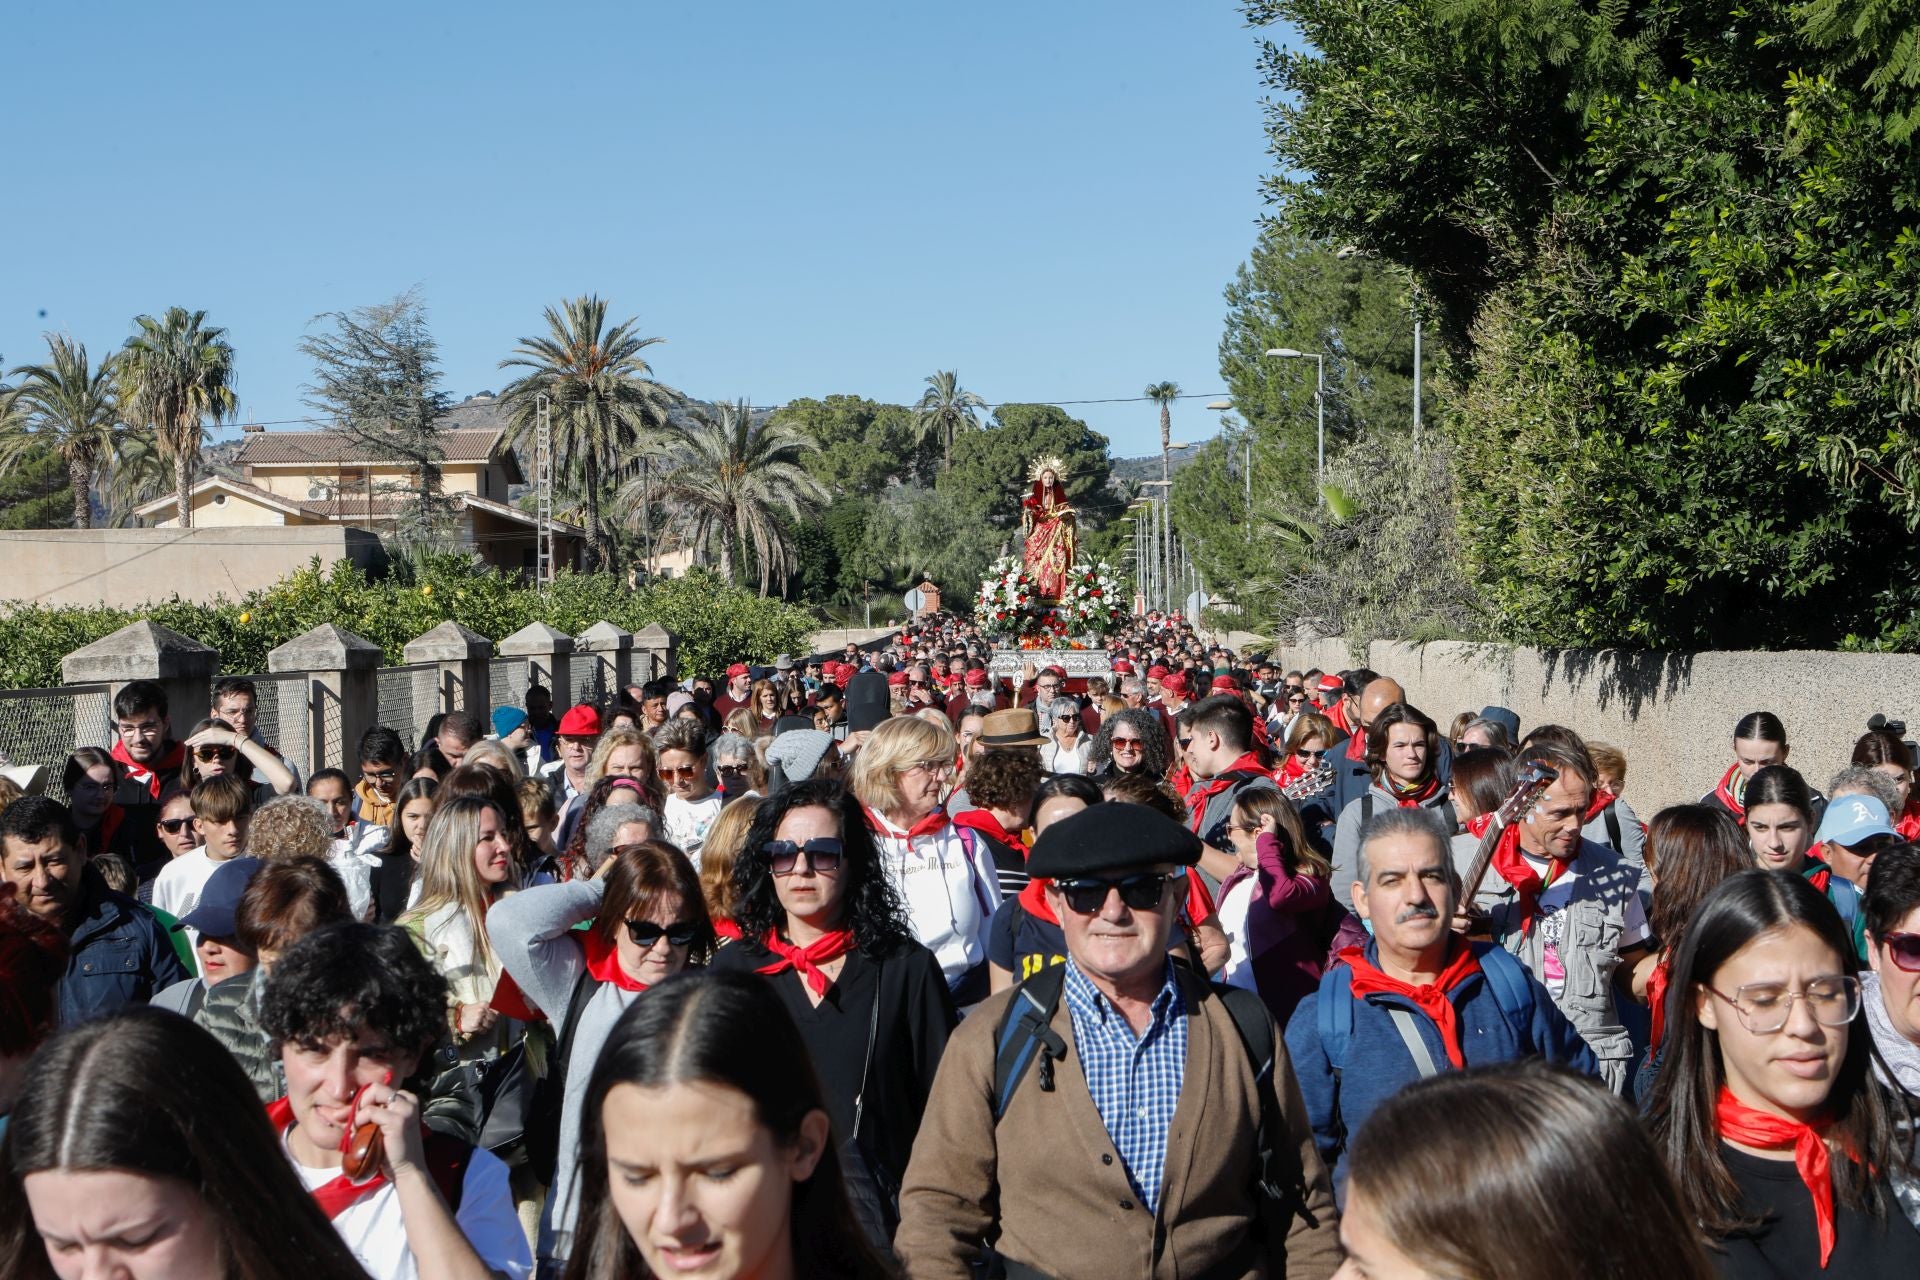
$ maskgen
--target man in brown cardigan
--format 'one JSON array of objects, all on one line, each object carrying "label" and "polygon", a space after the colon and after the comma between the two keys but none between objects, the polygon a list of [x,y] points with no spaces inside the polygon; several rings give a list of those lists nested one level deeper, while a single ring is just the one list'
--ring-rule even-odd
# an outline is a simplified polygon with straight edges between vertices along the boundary
[{"label": "man in brown cardigan", "polygon": [[1028,861],[1033,876],[1051,878],[1046,898],[1062,924],[1069,958],[1049,1026],[1066,1048],[1056,1061],[1038,1055],[995,1122],[997,1036],[1018,987],[987,999],[955,1031],[940,1066],[905,1175],[895,1247],[911,1280],[969,1280],[972,1265],[992,1250],[987,1275],[1017,1280],[1087,1277],[1326,1279],[1342,1263],[1333,1196],[1282,1041],[1275,1037],[1271,1127],[1282,1178],[1297,1189],[1288,1202],[1266,1203],[1257,1180],[1260,1096],[1249,1051],[1222,999],[1202,977],[1168,959],[1168,945],[1201,844],[1179,824],[1141,806],[1104,802],[1047,828]]}]

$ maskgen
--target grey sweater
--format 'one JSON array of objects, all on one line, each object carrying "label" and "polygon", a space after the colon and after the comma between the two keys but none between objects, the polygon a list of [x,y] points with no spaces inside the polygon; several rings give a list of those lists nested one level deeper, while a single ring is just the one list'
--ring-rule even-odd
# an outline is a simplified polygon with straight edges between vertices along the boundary
[{"label": "grey sweater", "polygon": [[[569,934],[575,924],[594,918],[601,906],[605,882],[596,880],[535,886],[497,901],[487,916],[487,928],[494,951],[526,996],[549,1018],[558,1035],[575,986],[585,972],[584,946]],[[537,1253],[542,1261],[562,1262],[569,1256],[578,1208],[577,1166],[582,1107],[595,1060],[616,1019],[638,995],[608,983],[601,985],[581,1011],[569,1052],[559,1134],[555,1177],[543,1214]]]},{"label": "grey sweater", "polygon": [[1862,1000],[1873,1039],[1887,1070],[1893,1077],[1887,1082],[1910,1094],[1920,1093],[1920,1047],[1901,1034],[1893,1025],[1886,1008],[1878,973],[1861,972]]}]

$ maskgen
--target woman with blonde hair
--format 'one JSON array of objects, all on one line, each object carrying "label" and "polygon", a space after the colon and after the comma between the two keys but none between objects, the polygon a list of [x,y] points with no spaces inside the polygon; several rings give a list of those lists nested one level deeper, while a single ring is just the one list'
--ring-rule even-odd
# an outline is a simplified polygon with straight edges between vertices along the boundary
[{"label": "woman with blonde hair", "polygon": [[915,937],[935,955],[957,1004],[968,1007],[988,995],[987,934],[1000,894],[991,850],[972,831],[951,824],[941,804],[955,759],[954,739],[947,726],[912,717],[896,717],[880,723],[854,758],[849,784],[865,813],[881,863],[906,906]]},{"label": "woman with blonde hair", "polygon": [[598,783],[609,777],[628,777],[640,786],[643,803],[658,811],[663,807],[664,791],[658,776],[655,750],[645,735],[635,728],[617,726],[601,734],[589,758],[585,772],[585,789],[570,802],[560,818],[554,837],[558,848],[565,850],[572,844],[574,835],[585,817],[586,797]]},{"label": "woman with blonde hair", "polygon": [[724,939],[736,939],[741,935],[734,919],[734,869],[749,829],[763,799],[757,795],[749,795],[728,803],[709,829],[703,849],[699,875],[702,892],[716,933]]},{"label": "woman with blonde hair", "polygon": [[486,935],[485,918],[493,903],[513,888],[513,853],[509,822],[492,801],[472,795],[448,799],[436,809],[423,841],[419,863],[420,896],[416,905],[398,919],[449,984],[451,1002],[450,1025],[462,1059],[494,1057],[504,1048],[507,1029],[490,1006],[502,969]]},{"label": "woman with blonde hair", "polygon": [[477,765],[490,768],[506,777],[509,783],[517,786],[525,777],[524,765],[516,753],[502,744],[498,739],[484,739],[471,745],[462,759],[462,765]]}]

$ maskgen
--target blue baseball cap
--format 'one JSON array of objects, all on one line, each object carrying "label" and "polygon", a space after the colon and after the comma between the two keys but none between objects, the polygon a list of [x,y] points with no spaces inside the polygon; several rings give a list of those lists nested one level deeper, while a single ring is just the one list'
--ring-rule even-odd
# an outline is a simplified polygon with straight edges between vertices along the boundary
[{"label": "blue baseball cap", "polygon": [[529,717],[522,708],[511,706],[502,706],[494,709],[491,714],[491,721],[496,736],[503,738],[510,735],[527,722]]},{"label": "blue baseball cap", "polygon": [[1881,800],[1873,796],[1852,794],[1833,799],[1829,803],[1815,837],[1816,842],[1828,842],[1851,846],[1878,836],[1892,837],[1898,835],[1890,824],[1888,810]]},{"label": "blue baseball cap", "polygon": [[237,908],[250,881],[265,864],[261,858],[245,856],[232,859],[217,867],[207,881],[195,908],[171,927],[176,930],[191,928],[206,936],[225,939],[235,937]]}]

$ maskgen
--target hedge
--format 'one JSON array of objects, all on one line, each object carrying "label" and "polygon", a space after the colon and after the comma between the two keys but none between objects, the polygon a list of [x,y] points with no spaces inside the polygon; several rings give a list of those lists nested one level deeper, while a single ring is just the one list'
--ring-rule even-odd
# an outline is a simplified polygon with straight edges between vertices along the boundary
[{"label": "hedge", "polygon": [[404,577],[370,579],[348,560],[324,569],[319,561],[237,602],[191,603],[176,597],[139,607],[50,607],[19,603],[0,608],[0,688],[43,688],[61,685],[60,661],[69,653],[144,617],[219,650],[223,672],[265,672],[269,651],[327,621],[381,646],[389,664],[402,664],[404,645],[449,618],[496,642],[536,621],[575,636],[602,619],[634,632],[656,621],[679,638],[682,671],[716,673],[735,660],[767,662],[781,652],[801,653],[817,624],[805,610],[729,585],[704,571],[631,590],[615,575],[562,573],[547,591],[534,590],[489,570],[477,570],[463,557],[428,558]]}]

